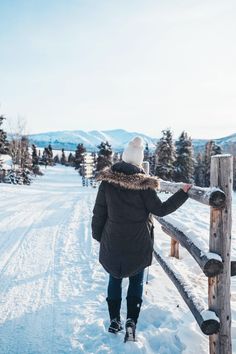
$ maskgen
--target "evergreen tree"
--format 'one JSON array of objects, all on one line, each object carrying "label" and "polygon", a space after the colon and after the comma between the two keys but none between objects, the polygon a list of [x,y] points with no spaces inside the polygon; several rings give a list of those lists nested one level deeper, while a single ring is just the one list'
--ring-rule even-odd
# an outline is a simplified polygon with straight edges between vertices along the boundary
[{"label": "evergreen tree", "polygon": [[209,187],[210,185],[210,170],[211,160],[211,156],[218,154],[222,154],[222,150],[221,147],[216,144],[213,140],[211,140],[207,142],[205,146],[204,162],[205,172],[205,181],[204,185],[205,187]]},{"label": "evergreen tree", "polygon": [[79,144],[78,144],[75,152],[74,165],[76,170],[79,170],[84,160],[84,154],[86,153],[86,149],[82,143],[81,143]]},{"label": "evergreen tree", "polygon": [[53,156],[53,152],[51,144],[49,144],[48,147],[48,164],[51,166],[55,165],[54,164]]},{"label": "evergreen tree", "polygon": [[42,172],[40,171],[39,164],[39,158],[36,147],[33,143],[32,145],[32,170],[36,177],[36,175],[42,175]]},{"label": "evergreen tree", "polygon": [[155,174],[160,178],[164,180],[173,180],[174,164],[173,166],[175,159],[175,150],[173,142],[172,133],[170,129],[167,129],[162,131],[163,136],[161,138],[157,145],[156,152],[155,150],[156,163]]},{"label": "evergreen tree", "polygon": [[147,142],[144,150],[144,161],[150,162],[149,163],[149,173],[152,175],[156,174],[155,173],[155,162],[156,158],[155,153],[154,153],[150,151],[148,143]]},{"label": "evergreen tree", "polygon": [[33,167],[38,165],[39,161],[39,157],[37,153],[37,150],[35,144],[32,144],[32,163]]},{"label": "evergreen tree", "polygon": [[202,187],[204,187],[205,183],[205,169],[203,157],[201,153],[198,153],[197,157],[196,158],[196,162],[194,174],[194,180],[196,185]]},{"label": "evergreen tree", "polygon": [[121,161],[121,154],[117,152],[116,151],[113,155],[112,163],[114,164],[120,161]]},{"label": "evergreen tree", "polygon": [[62,150],[61,160],[60,161],[62,165],[66,165],[67,164],[67,160],[65,154],[64,147]]},{"label": "evergreen tree", "polygon": [[150,153],[149,158],[149,164],[150,174],[153,175],[155,174],[155,166],[156,158],[155,153]]},{"label": "evergreen tree", "polygon": [[39,159],[41,160],[42,164],[46,165],[45,166],[45,167],[49,165],[49,166],[53,166],[54,164],[53,153],[51,144],[49,144],[47,148],[46,146],[43,151],[42,158],[40,158],[40,150],[39,153]]},{"label": "evergreen tree", "polygon": [[27,168],[30,169],[32,165],[32,160],[29,151],[29,140],[27,136],[22,136],[21,138],[20,145],[21,149],[20,150],[20,167],[23,169]]},{"label": "evergreen tree", "polygon": [[56,155],[55,155],[53,159],[55,164],[61,163],[60,162],[58,154]]},{"label": "evergreen tree", "polygon": [[189,137],[187,133],[183,131],[180,136],[178,140],[177,142],[176,140],[176,160],[174,164],[174,180],[177,182],[193,183],[194,166],[193,147],[191,138]]},{"label": "evergreen tree", "polygon": [[2,129],[1,128],[2,125],[5,118],[1,114],[0,119],[0,154],[8,154],[9,152],[9,142],[7,140],[7,133]]},{"label": "evergreen tree", "polygon": [[41,160],[42,162],[45,166],[45,167],[48,166],[49,162],[49,157],[50,153],[48,149],[48,147],[45,147],[43,151]]},{"label": "evergreen tree", "polygon": [[75,159],[74,155],[70,152],[70,153],[68,157],[68,162],[70,166],[74,166],[74,163]]},{"label": "evergreen tree", "polygon": [[146,143],[144,151],[144,161],[148,161],[149,163],[149,159],[150,155],[148,143]]},{"label": "evergreen tree", "polygon": [[111,166],[112,164],[112,149],[110,144],[109,144],[107,140],[106,142],[101,142],[101,144],[97,146],[99,150],[98,152],[97,163],[96,167],[97,171],[99,171],[108,166]]}]

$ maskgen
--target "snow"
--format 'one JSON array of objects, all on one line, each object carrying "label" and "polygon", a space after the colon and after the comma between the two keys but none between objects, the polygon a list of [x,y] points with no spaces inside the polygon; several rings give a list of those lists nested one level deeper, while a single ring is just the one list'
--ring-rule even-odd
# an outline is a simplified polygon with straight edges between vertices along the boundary
[{"label": "snow", "polygon": [[[206,188],[203,189],[209,190],[207,192],[207,196],[210,197],[210,195],[214,192],[221,192],[223,191],[219,188],[215,187],[210,187]],[[219,156],[218,154],[217,156]],[[222,156],[221,154],[220,156]]]},{"label": "snow", "polygon": [[[137,328],[138,342],[123,344],[124,333],[120,333],[116,336],[107,332],[108,318],[106,299],[106,289],[108,276],[98,261],[98,243],[92,239],[90,226],[92,212],[97,190],[89,187],[82,187],[81,179],[76,171],[69,167],[57,166],[44,169],[45,175],[36,179],[31,186],[0,184],[0,342],[0,354],[49,354],[87,353],[114,354],[126,353],[159,354],[208,354],[208,337],[202,334],[192,315],[175,288],[158,263],[154,260],[149,272],[149,283],[145,284],[142,310]],[[209,207],[189,199],[179,210],[172,214],[172,218],[187,226],[199,243],[204,245],[207,253],[209,226]],[[199,301],[207,302],[207,280],[196,263],[183,248],[180,248],[180,260],[169,258],[169,262],[177,268],[182,276],[194,285],[194,291]],[[170,248],[170,239],[162,231],[159,223],[155,221],[155,241],[163,254],[168,256]],[[236,280],[232,277],[232,326],[233,352],[236,353]],[[232,235],[232,259],[236,259],[236,223],[234,217]],[[125,320],[126,308],[125,299],[128,282],[126,278],[123,283],[123,299],[121,315]],[[236,199],[234,194],[234,214],[236,209]],[[167,194],[158,194],[162,198],[167,198]]]},{"label": "snow", "polygon": [[10,170],[12,167],[12,159],[10,155],[4,154],[6,155],[1,154],[0,157],[0,161],[1,169],[8,170]]},{"label": "snow", "polygon": [[218,157],[223,158],[233,156],[230,154],[217,154],[219,155],[214,155],[211,157],[216,158],[220,158]]},{"label": "snow", "polygon": [[208,252],[204,254],[206,255],[208,259],[214,259],[218,261],[222,262],[222,260],[221,256],[215,253],[211,252]]},{"label": "snow", "polygon": [[204,321],[212,320],[216,320],[217,322],[221,322],[220,321],[216,314],[215,313],[215,312],[209,310],[205,310],[201,312],[201,316],[202,315]]}]

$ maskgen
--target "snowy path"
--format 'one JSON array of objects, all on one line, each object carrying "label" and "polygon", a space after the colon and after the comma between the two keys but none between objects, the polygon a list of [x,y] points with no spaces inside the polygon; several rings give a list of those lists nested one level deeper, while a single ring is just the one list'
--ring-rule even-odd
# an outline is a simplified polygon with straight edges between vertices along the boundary
[{"label": "snowy path", "polygon": [[[92,210],[97,190],[82,187],[77,173],[72,169],[59,166],[47,170],[45,176],[39,178],[30,186],[0,185],[0,354],[18,354],[102,353],[139,353],[176,354],[207,353],[207,338],[201,334],[191,315],[159,266],[155,264],[150,268],[150,284],[145,287],[144,303],[138,327],[139,342],[123,344],[123,332],[116,336],[107,333],[108,318],[106,303],[106,291],[107,275],[98,262],[98,245],[91,237],[90,227]],[[204,289],[205,283],[199,274],[194,278],[199,280],[200,287],[199,294]],[[125,317],[125,301],[122,306],[122,316]],[[123,286],[123,299],[127,283],[125,279]],[[188,335],[191,327],[191,336]],[[188,273],[185,266],[184,271]]]}]

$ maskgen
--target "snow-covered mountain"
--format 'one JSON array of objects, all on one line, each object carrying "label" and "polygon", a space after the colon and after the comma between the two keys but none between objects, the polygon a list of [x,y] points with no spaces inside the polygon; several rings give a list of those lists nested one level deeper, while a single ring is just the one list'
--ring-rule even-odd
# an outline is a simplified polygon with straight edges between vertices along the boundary
[{"label": "snow-covered mountain", "polygon": [[[54,149],[75,150],[78,143],[83,143],[88,150],[95,150],[97,146],[102,141],[107,141],[111,144],[113,149],[118,151],[123,149],[124,146],[133,138],[138,135],[141,136],[148,145],[150,149],[154,149],[159,139],[135,132],[131,132],[121,129],[117,129],[113,130],[108,130],[102,131],[94,130],[87,132],[80,130],[71,131],[67,130],[63,131],[58,131],[36,134],[30,135],[30,141],[40,147],[44,147],[51,143]],[[236,153],[236,133],[229,136],[213,140],[221,146],[224,152]],[[193,139],[193,143],[195,152],[203,150],[208,139]]]},{"label": "snow-covered mountain", "polygon": [[129,132],[125,130],[121,129],[112,130],[100,131],[95,130],[87,132],[81,130],[71,131],[60,131],[44,133],[30,135],[30,141],[35,144],[39,147],[44,147],[50,143],[51,143],[54,149],[59,149],[64,148],[67,150],[74,150],[79,143],[83,143],[86,148],[92,150],[96,149],[97,145],[104,141],[108,141],[112,146],[112,148],[118,150],[123,148],[126,143],[137,135],[141,136],[144,140],[148,144],[150,148],[154,148],[156,143],[158,139],[152,138],[144,134],[139,133],[135,132]]},{"label": "snow-covered mountain", "polygon": [[[236,155],[236,133],[233,134],[225,137],[224,137],[216,139],[212,139],[215,143],[221,147],[223,152],[226,153],[230,153],[234,155]],[[196,153],[203,150],[205,145],[208,140],[209,139],[193,139],[194,150],[195,152]]]}]

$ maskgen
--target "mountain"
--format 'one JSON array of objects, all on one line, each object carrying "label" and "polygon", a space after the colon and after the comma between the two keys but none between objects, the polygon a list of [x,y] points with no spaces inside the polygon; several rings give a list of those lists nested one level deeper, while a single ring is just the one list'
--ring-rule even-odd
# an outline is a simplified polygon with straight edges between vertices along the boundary
[{"label": "mountain", "polygon": [[29,138],[31,143],[33,143],[39,147],[46,147],[50,142],[54,149],[59,149],[63,148],[66,150],[75,150],[78,143],[83,143],[85,147],[89,150],[96,150],[97,146],[103,141],[107,141],[111,144],[113,149],[118,150],[122,150],[124,146],[133,138],[138,135],[141,136],[151,149],[154,149],[156,143],[158,139],[152,138],[144,134],[139,133],[135,132],[128,132],[122,129],[113,130],[99,131],[95,130],[87,132],[81,130],[71,131],[60,131],[44,133],[30,135]]},{"label": "mountain", "polygon": [[236,133],[233,134],[225,137],[224,137],[216,139],[193,139],[193,142],[195,154],[199,152],[204,150],[205,145],[207,141],[211,140],[215,140],[213,141],[222,148],[223,153],[229,153],[235,155],[236,155]]},{"label": "mountain", "polygon": [[[120,152],[126,144],[133,138],[138,135],[141,136],[148,145],[151,150],[154,149],[159,139],[148,136],[147,135],[135,132],[131,132],[121,129],[116,129],[114,130],[108,130],[102,131],[94,130],[87,132],[80,130],[71,131],[67,130],[35,134],[29,136],[30,142],[39,147],[44,147],[51,143],[53,149],[62,149],[74,151],[79,143],[83,143],[88,151],[94,151],[102,141],[107,141],[111,144],[113,149]],[[235,134],[214,140],[222,148],[223,152],[236,155],[236,132]],[[208,139],[193,139],[194,151],[196,153],[204,150],[204,147]]]}]

